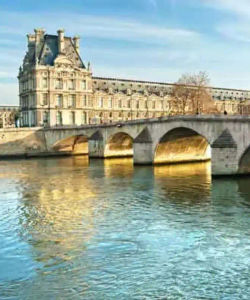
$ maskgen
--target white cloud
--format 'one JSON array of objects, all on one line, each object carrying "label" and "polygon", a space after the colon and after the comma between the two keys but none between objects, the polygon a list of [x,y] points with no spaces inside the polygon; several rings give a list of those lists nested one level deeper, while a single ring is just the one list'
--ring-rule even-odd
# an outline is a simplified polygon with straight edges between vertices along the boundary
[{"label": "white cloud", "polygon": [[[144,73],[140,71],[147,63],[147,69],[152,65],[161,65],[167,63],[171,60],[173,62],[179,59],[185,60],[186,64],[190,61],[189,56],[182,51],[176,51],[174,48],[184,49],[184,47],[191,47],[200,41],[201,37],[199,33],[183,28],[174,28],[170,26],[156,25],[140,22],[136,20],[126,19],[120,19],[115,17],[60,13],[60,19],[57,14],[41,12],[39,13],[28,13],[1,11],[0,16],[0,103],[17,103],[17,84],[13,83],[6,83],[15,80],[21,63],[26,50],[26,34],[32,32],[34,27],[42,27],[46,24],[46,31],[50,34],[56,34],[57,29],[63,27],[66,29],[66,35],[71,36],[75,34],[82,36],[82,51],[84,61],[89,53],[93,64],[94,70],[103,69],[105,65],[104,56],[106,54],[105,60],[109,60],[110,64],[107,68],[106,76],[111,73],[113,68],[118,73],[122,73],[127,64],[133,64],[138,66],[132,71],[125,72],[123,76],[134,74],[134,77],[138,78]],[[92,39],[106,40],[105,45],[99,46],[98,42],[91,45],[92,48],[87,49],[84,45],[86,38]],[[147,79],[153,78],[153,72],[148,71]],[[95,63],[95,59],[102,58],[98,67]],[[126,44],[126,49],[120,47],[121,41]],[[112,49],[110,46],[110,42],[118,48]],[[143,67],[140,69],[137,62],[140,62]]]},{"label": "white cloud", "polygon": [[211,6],[216,9],[225,10],[223,11],[228,11],[236,15],[248,17],[250,17],[250,4],[249,0],[201,0],[201,2],[207,4],[205,5]]},{"label": "white cloud", "polygon": [[200,0],[205,4],[214,8],[222,11],[227,14],[230,13],[234,17],[230,17],[231,21],[221,21],[216,27],[217,32],[228,38],[238,41],[250,43],[250,1],[248,0]]},{"label": "white cloud", "polygon": [[[43,13],[36,14],[4,12],[0,13],[1,21],[10,25],[1,26],[1,32],[3,33],[24,35],[34,27],[34,19],[35,21],[36,27],[42,27],[46,24],[48,33],[54,32],[55,33],[58,28],[64,27],[68,33],[72,34],[76,33],[86,37],[98,38],[114,40],[139,41],[149,43],[166,44],[170,42],[192,42],[199,39],[200,37],[199,33],[189,30],[181,28],[176,28],[163,26],[159,26],[128,19],[123,19],[123,20],[113,17],[100,17],[90,15],[72,14],[61,14],[59,19],[57,14]],[[21,24],[16,31],[16,23]],[[15,23],[9,22],[9,20],[15,20]]]},{"label": "white cloud", "polygon": [[243,23],[226,23],[218,25],[216,29],[217,31],[218,32],[228,38],[238,41],[243,42],[250,43],[250,27],[249,29],[250,24],[246,22],[241,22]]}]

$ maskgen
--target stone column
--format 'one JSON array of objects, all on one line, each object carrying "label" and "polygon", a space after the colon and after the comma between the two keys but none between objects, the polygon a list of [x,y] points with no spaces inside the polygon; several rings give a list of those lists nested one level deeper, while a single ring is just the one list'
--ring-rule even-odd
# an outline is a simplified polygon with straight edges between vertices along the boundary
[{"label": "stone column", "polygon": [[238,169],[237,150],[237,145],[228,129],[226,129],[212,145],[212,175],[217,176],[229,175],[233,175],[237,174]]},{"label": "stone column", "polygon": [[134,154],[134,164],[141,165],[152,165],[154,160],[153,145],[151,136],[147,127],[136,137],[133,144]]},{"label": "stone column", "polygon": [[90,137],[88,141],[89,153],[89,157],[92,158],[104,158],[104,148],[105,146],[103,137],[100,131],[97,131]]}]

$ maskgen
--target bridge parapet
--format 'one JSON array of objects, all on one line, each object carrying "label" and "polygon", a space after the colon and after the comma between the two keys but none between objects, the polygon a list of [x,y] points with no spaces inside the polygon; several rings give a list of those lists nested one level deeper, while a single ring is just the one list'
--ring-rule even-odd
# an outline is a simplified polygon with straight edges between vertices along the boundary
[{"label": "bridge parapet", "polygon": [[[184,147],[185,137],[185,132],[196,132],[194,133],[204,139],[198,138],[192,140],[192,149],[197,146],[200,149],[199,156],[203,148],[205,139],[212,149],[211,156],[213,175],[232,175],[240,173],[250,173],[250,159],[247,158],[250,154],[249,148],[250,144],[250,117],[244,116],[207,116],[186,116],[164,117],[156,119],[136,120],[121,123],[111,124],[89,125],[76,127],[36,128],[20,128],[0,129],[0,156],[15,155],[31,156],[38,155],[53,155],[57,154],[54,147],[59,141],[74,137],[86,137],[88,140],[90,157],[101,157],[110,156],[105,151],[105,149],[117,150],[117,141],[121,141],[122,149],[128,153],[129,140],[122,137],[130,136],[133,142],[133,151],[135,164],[154,164],[155,154],[158,146],[161,141],[166,142],[162,137],[167,136],[172,139],[177,138],[176,143],[169,143],[168,147],[175,145],[179,149],[176,153],[182,151],[190,151],[191,145],[189,139]],[[168,135],[175,130],[183,136]],[[170,155],[174,156],[174,148],[171,148]],[[72,138],[72,141],[81,140]],[[240,160],[242,166],[239,168]],[[111,143],[109,148],[106,146]],[[113,137],[119,137],[118,140]]]}]

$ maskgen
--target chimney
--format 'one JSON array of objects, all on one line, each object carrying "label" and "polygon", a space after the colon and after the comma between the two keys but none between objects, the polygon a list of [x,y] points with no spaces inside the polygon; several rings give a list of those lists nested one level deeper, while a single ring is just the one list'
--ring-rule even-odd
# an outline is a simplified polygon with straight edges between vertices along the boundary
[{"label": "chimney", "polygon": [[35,29],[34,28],[35,36],[35,41],[36,45],[39,45],[41,41],[42,42],[44,38],[44,35],[45,31],[43,29],[39,28]]},{"label": "chimney", "polygon": [[59,54],[63,54],[64,52],[64,44],[65,46],[64,41],[64,30],[62,29],[60,29],[57,31],[58,35],[58,50]]},{"label": "chimney", "polygon": [[28,44],[28,48],[29,52],[33,47],[34,49],[35,43],[35,35],[33,34],[28,34],[27,37]]},{"label": "chimney", "polygon": [[80,37],[79,36],[75,36],[73,39],[74,45],[76,50],[79,55],[80,53],[80,45],[79,40],[80,42]]}]

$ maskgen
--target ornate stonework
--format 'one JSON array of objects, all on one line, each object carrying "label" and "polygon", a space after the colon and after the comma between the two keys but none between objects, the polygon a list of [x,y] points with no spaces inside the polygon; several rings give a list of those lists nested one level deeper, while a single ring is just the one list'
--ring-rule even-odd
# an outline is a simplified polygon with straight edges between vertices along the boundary
[{"label": "ornate stonework", "polygon": [[11,128],[16,127],[17,119],[18,119],[19,107],[15,106],[0,106],[0,128]]},{"label": "ornate stonework", "polygon": [[[36,29],[34,34],[28,34],[28,50],[24,58],[23,64],[19,71],[20,106],[21,110],[21,126],[64,126],[100,123],[106,123],[136,119],[160,117],[172,114],[169,102],[173,84],[109,78],[93,77],[90,64],[86,68],[79,54],[79,37],[64,37],[64,30],[58,30],[58,35],[48,35],[41,29]],[[229,115],[238,113],[241,106],[250,100],[250,91],[215,88],[211,88],[211,93],[220,111],[226,111]]]}]

